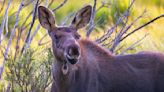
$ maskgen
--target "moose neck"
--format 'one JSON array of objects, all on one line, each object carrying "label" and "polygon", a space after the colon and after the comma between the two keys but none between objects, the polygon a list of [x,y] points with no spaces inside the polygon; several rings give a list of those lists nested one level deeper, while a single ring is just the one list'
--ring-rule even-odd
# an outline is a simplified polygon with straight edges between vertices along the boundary
[{"label": "moose neck", "polygon": [[[74,87],[74,88],[78,86],[79,87],[86,88],[86,92],[91,92],[93,91],[89,89],[98,89],[98,78],[100,71],[98,62],[100,59],[100,57],[104,59],[105,58],[109,59],[112,58],[112,54],[108,51],[100,46],[99,46],[95,43],[87,39],[80,39],[78,42],[80,46],[81,52],[80,58],[78,62],[74,65],[68,64],[69,69],[69,73],[67,75],[63,75],[61,71],[62,63],[59,61],[55,64],[54,79],[57,83],[60,91],[61,92],[65,92],[72,87]],[[63,87],[61,88],[60,89],[59,87]],[[93,85],[94,83],[94,87]],[[83,90],[82,88],[81,90]]]},{"label": "moose neck", "polygon": [[100,46],[94,42],[88,39],[81,39],[80,41],[79,39],[79,44],[80,44],[82,51],[81,49],[82,53],[88,54],[87,53],[91,54],[90,55],[87,57],[92,58],[90,57],[89,56],[92,55],[93,55],[94,58],[97,57],[99,58],[102,57],[106,58],[104,57],[111,58],[114,56],[111,54],[111,52],[104,48]]}]

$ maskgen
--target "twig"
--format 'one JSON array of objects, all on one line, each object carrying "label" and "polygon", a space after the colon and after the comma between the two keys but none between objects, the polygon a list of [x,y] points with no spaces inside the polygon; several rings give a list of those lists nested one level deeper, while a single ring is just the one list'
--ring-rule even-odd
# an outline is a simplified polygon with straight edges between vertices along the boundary
[{"label": "twig", "polygon": [[[5,38],[8,34],[9,30],[8,29],[8,13],[7,11],[6,17],[4,18],[5,22],[4,20],[5,26],[3,25],[5,27],[5,31],[6,31],[4,35],[3,34],[3,38],[2,36],[0,40],[0,45],[3,40],[4,38],[5,40]],[[3,32],[4,27],[2,30]]]},{"label": "twig", "polygon": [[67,16],[63,19],[61,24],[59,25],[63,26],[67,24],[65,23],[69,22],[67,21],[71,19],[71,17],[76,13],[73,12],[71,13],[69,13],[68,16]]},{"label": "twig", "polygon": [[69,0],[64,0],[61,4],[51,11],[53,11],[54,12],[63,6],[64,6],[64,4]]},{"label": "twig", "polygon": [[135,0],[131,0],[133,1],[131,2],[128,8],[123,15],[124,20],[125,18],[125,24],[124,22],[123,26],[120,31],[115,38],[112,46],[110,49],[111,52],[113,52],[116,47],[120,44],[120,40],[123,35],[125,32],[123,31],[127,24],[130,10],[132,8],[132,4],[133,5]]},{"label": "twig", "polygon": [[9,81],[7,87],[6,92],[10,92],[11,84]]},{"label": "twig", "polygon": [[147,37],[149,34],[148,33],[146,34],[140,39],[135,42],[129,46],[129,47],[122,51],[120,55],[122,55],[127,51],[131,49],[137,44]]},{"label": "twig", "polygon": [[97,43],[101,43],[108,39],[111,35],[115,29],[119,24],[122,20],[120,17],[119,19],[114,26],[109,29],[106,33],[99,38],[97,39],[96,40]]},{"label": "twig", "polygon": [[157,17],[153,19],[141,26],[135,29],[131,32],[125,36],[119,41],[121,41],[125,39],[132,34],[144,27],[148,25],[161,18],[164,17],[164,14],[163,14],[159,16],[157,16]]},{"label": "twig", "polygon": [[20,47],[19,48],[19,44],[21,37],[21,36],[23,32],[30,24],[29,22],[27,25],[25,25],[27,21],[30,17],[31,13],[32,15],[32,10],[27,16],[25,20],[22,24],[20,28],[19,27],[18,32],[19,30],[16,42],[16,44],[15,51],[16,49],[14,56],[14,61],[16,58],[17,54],[15,54],[19,52],[18,51]]},{"label": "twig", "polygon": [[[31,36],[29,42],[30,45],[32,41],[36,34],[40,28],[41,27],[39,23],[37,26],[37,27],[34,32]],[[51,0],[51,1],[49,5],[48,3],[48,0],[46,0],[45,6],[47,7],[50,6],[50,5],[51,3],[52,4],[54,0]]]},{"label": "twig", "polygon": [[[116,45],[115,46],[115,47],[111,47],[113,48],[117,48],[116,47],[117,46],[119,45],[121,41],[120,40],[125,33],[133,26],[135,22],[141,18],[142,18],[146,11],[146,9],[142,14],[133,21],[126,27],[124,25],[124,29],[123,27],[122,31],[120,31],[118,38],[117,35],[115,39],[117,39],[117,43],[112,46]],[[116,51],[117,51],[117,50],[116,49]]]},{"label": "twig", "polygon": [[[16,46],[15,47],[14,61],[15,60],[18,53],[18,49],[19,49],[19,42],[20,42],[21,35],[23,31],[29,24],[28,23],[26,27],[23,26],[24,26],[32,13],[32,11],[30,12],[29,15],[25,18],[25,21],[22,24],[21,28],[18,29],[19,32],[18,32],[18,36],[16,41]],[[29,0],[26,0],[26,3],[22,4],[23,7],[25,7],[31,4],[34,0],[31,0],[29,1]],[[8,27],[7,25],[6,27]],[[7,24],[7,23],[6,23]],[[23,28],[24,27],[24,28]]]},{"label": "twig", "polygon": [[34,32],[31,36],[30,39],[29,43],[30,45],[32,41],[36,34],[40,28],[41,27],[39,23],[37,26],[37,27]]},{"label": "twig", "polygon": [[49,4],[48,5],[49,1],[49,0],[45,0],[45,2],[46,8]]},{"label": "twig", "polygon": [[[5,19],[8,19],[8,10],[12,1],[13,0],[10,0],[8,3],[5,13],[3,17],[2,23],[0,29],[0,46],[3,39],[1,36],[2,36],[2,32],[4,29],[5,23],[6,23],[9,22]],[[4,2],[5,2],[5,1],[4,0]],[[8,22],[6,22],[6,21],[7,21]]]},{"label": "twig", "polygon": [[51,1],[48,6],[49,7],[53,4],[54,0],[51,0]]},{"label": "twig", "polygon": [[128,11],[129,13],[130,9],[132,6],[135,0],[133,0],[130,4],[128,8],[123,14],[124,15],[120,16],[116,22],[116,24],[112,27],[103,35],[98,39],[97,38],[96,42],[101,43],[108,39],[115,30],[119,24],[123,22],[124,19],[127,19]]},{"label": "twig", "polygon": [[[30,25],[30,23],[25,26],[25,25],[28,19],[31,17],[31,14],[33,14],[35,9],[34,10],[30,11],[30,13],[27,15],[27,17],[25,18],[25,21],[22,23],[22,25],[21,25],[21,30],[23,30],[26,29]],[[31,3],[35,0],[29,2],[28,5]],[[39,2],[38,6],[42,2]],[[36,18],[35,19],[37,19],[37,16],[35,16]],[[26,3],[25,5],[27,5]],[[25,26],[25,27],[24,27]]]},{"label": "twig", "polygon": [[96,11],[97,12],[104,7],[107,7],[108,8],[110,4],[111,6],[111,3],[108,3],[102,2],[101,6],[98,7]]},{"label": "twig", "polygon": [[42,43],[42,40],[47,36],[49,35],[47,33],[39,40],[38,45],[40,46],[45,44],[49,42],[51,41],[49,41]]},{"label": "twig", "polygon": [[7,47],[4,53],[4,59],[2,63],[2,66],[0,68],[0,79],[1,79],[3,71],[5,66],[8,53],[9,49],[9,48],[11,44],[12,39],[15,33],[15,30],[18,25],[19,19],[19,15],[21,10],[23,6],[23,1],[25,0],[22,0],[17,12],[15,24],[11,32],[10,38],[9,38],[8,42]]},{"label": "twig", "polygon": [[28,24],[24,27],[20,26],[22,27],[18,28],[18,34],[16,42],[15,50],[14,59],[15,60],[18,53],[19,48],[20,50],[19,44],[21,37],[21,36],[23,32],[30,24],[31,23]]},{"label": "twig", "polygon": [[135,0],[132,0],[132,1],[129,6],[127,10],[124,14],[125,18],[125,23],[123,23],[123,25],[118,35],[119,35],[121,39],[122,35],[126,33],[127,32],[123,30],[125,29],[128,22],[129,12],[130,14],[130,8],[131,10],[133,3],[134,5]]},{"label": "twig", "polygon": [[27,0],[26,3],[23,4],[23,6],[27,6],[33,2],[35,0]]},{"label": "twig", "polygon": [[33,9],[27,16],[25,19],[26,20],[22,23],[21,27],[25,27],[23,26],[25,25],[27,21],[30,17],[33,12]]},{"label": "twig", "polygon": [[5,38],[7,36],[9,31],[8,28],[8,12],[6,16],[5,26],[6,32],[4,36]]},{"label": "twig", "polygon": [[146,13],[146,9],[141,15],[134,20],[126,27],[122,33],[122,35],[126,33],[134,24],[136,22],[141,18],[144,17],[142,16]]},{"label": "twig", "polygon": [[[16,45],[16,49],[15,53],[18,53],[17,52],[19,48],[18,44],[19,44],[21,36],[24,30],[30,25],[31,25],[32,22],[27,24],[26,23],[29,18],[30,18],[31,14],[33,14],[35,9],[33,10],[29,13],[25,19],[25,20],[22,24],[20,30],[19,28],[20,32],[18,32],[18,35]],[[28,5],[31,4],[34,0],[32,0],[26,4],[24,5]],[[38,1],[39,4],[38,5],[43,2],[42,1],[42,0],[40,2]],[[37,17],[38,16],[35,16],[35,21]],[[16,54],[15,54],[14,58],[15,58],[17,54]],[[27,0],[27,1],[28,1],[29,0]],[[25,26],[25,24],[26,24],[26,25]],[[29,37],[29,39],[30,39],[30,38]]]},{"label": "twig", "polygon": [[97,0],[94,0],[94,3],[91,15],[89,26],[86,36],[87,37],[89,37],[91,33],[94,28],[94,22],[96,10]]},{"label": "twig", "polygon": [[124,17],[122,16],[120,16],[116,22],[116,24],[112,27],[103,35],[98,39],[96,41],[97,43],[101,43],[108,39],[115,30],[120,23],[123,22]]},{"label": "twig", "polygon": [[22,49],[21,52],[22,54],[23,52],[26,47],[25,46],[29,47],[27,45],[29,44],[29,40],[32,28],[33,28],[35,21],[37,11],[38,3],[39,5],[39,0],[37,0],[34,8],[32,21],[30,27],[26,38]]}]

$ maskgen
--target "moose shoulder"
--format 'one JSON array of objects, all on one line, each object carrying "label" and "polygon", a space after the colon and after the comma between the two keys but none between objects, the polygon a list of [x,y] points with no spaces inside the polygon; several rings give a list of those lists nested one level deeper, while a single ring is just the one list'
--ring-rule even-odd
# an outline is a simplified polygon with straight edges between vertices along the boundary
[{"label": "moose shoulder", "polygon": [[38,16],[40,23],[44,28],[48,30],[49,35],[52,40],[52,47],[54,55],[56,62],[53,68],[53,83],[51,89],[52,92],[164,92],[164,55],[160,53],[148,52],[144,52],[136,54],[125,55],[121,56],[113,56],[110,52],[89,39],[82,39],[77,32],[77,30],[87,25],[90,19],[92,9],[93,8],[89,5],[80,10],[76,15],[72,22],[70,26],[66,27],[57,27],[55,24],[55,19],[51,11],[43,6],[38,6]]}]

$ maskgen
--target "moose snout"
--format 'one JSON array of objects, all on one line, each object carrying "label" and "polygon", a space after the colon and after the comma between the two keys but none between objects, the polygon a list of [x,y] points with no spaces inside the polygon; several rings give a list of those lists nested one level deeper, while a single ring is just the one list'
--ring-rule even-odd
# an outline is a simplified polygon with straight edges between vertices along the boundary
[{"label": "moose snout", "polygon": [[76,46],[71,46],[68,50],[68,55],[72,57],[78,57],[79,55],[79,48]]},{"label": "moose snout", "polygon": [[75,64],[78,60],[80,56],[80,50],[79,46],[75,44],[76,45],[72,45],[68,46],[66,53],[66,57],[68,61],[72,64]]}]

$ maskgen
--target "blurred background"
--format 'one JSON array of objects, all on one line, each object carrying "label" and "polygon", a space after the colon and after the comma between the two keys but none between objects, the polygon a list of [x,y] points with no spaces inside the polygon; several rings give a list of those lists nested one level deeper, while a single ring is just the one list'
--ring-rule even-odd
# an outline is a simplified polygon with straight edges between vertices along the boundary
[{"label": "blurred background", "polygon": [[[164,0],[134,0],[136,1],[130,0],[0,0],[0,64],[4,69],[2,76],[0,80],[0,92],[27,92],[32,91],[36,92],[45,91],[49,91],[52,79],[51,76],[51,64],[53,60],[53,56],[51,50],[51,43],[46,30],[41,27],[38,21],[37,16],[37,9],[38,5],[43,5],[54,11],[53,12],[58,26],[68,26],[77,11],[84,6],[89,4],[93,6],[96,1],[96,8],[94,20],[93,29],[90,34],[89,38],[94,41],[108,49],[117,55],[136,53],[140,51],[153,51],[164,52],[164,18],[162,17],[154,22],[138,30],[129,36],[127,35],[131,32],[160,15],[164,14]],[[82,35],[82,39],[86,37],[86,34],[91,25],[89,25],[85,28],[81,29],[77,32]],[[118,35],[126,29],[128,30],[122,34],[119,41],[115,46],[115,44],[117,41]],[[107,38],[104,40],[102,37],[107,34]],[[107,33],[112,31],[111,35]],[[121,39],[125,37],[125,39]]]}]

